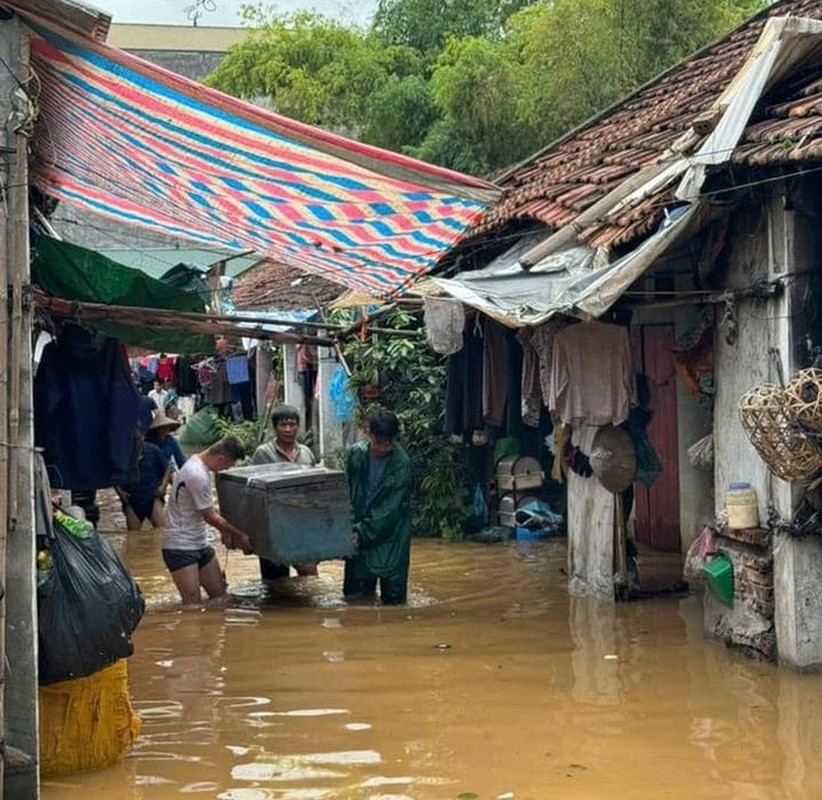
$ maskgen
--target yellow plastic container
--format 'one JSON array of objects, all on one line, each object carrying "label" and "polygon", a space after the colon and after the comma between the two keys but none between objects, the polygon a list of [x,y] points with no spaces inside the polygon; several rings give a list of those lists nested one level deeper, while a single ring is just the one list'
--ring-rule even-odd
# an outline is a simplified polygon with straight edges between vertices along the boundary
[{"label": "yellow plastic container", "polygon": [[728,527],[732,529],[759,528],[759,512],[757,495],[754,489],[746,482],[730,483],[725,495],[725,501],[728,518]]},{"label": "yellow plastic container", "polygon": [[122,659],[111,666],[89,676],[39,687],[40,758],[42,775],[47,776],[73,773],[102,768],[118,761],[131,749],[140,730],[140,721],[132,707],[128,686],[127,660]]}]

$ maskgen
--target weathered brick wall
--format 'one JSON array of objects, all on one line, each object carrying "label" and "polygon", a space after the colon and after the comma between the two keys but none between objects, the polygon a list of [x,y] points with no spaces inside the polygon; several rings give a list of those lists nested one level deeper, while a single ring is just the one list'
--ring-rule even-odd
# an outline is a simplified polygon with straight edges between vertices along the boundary
[{"label": "weathered brick wall", "polygon": [[741,649],[751,655],[773,660],[777,658],[774,612],[773,556],[770,535],[765,529],[726,530],[716,537],[717,548],[731,559],[734,573],[734,601],[733,608],[723,605],[707,588],[705,599],[705,629],[708,634],[720,639],[729,646]]}]

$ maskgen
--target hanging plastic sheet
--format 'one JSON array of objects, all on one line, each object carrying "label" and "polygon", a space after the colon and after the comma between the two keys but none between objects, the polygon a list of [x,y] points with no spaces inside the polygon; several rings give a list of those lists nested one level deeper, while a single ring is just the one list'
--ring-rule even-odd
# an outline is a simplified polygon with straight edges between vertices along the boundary
[{"label": "hanging plastic sheet", "polygon": [[341,422],[345,422],[350,420],[353,414],[356,404],[356,400],[351,390],[350,383],[344,368],[341,364],[337,364],[334,371],[329,387],[329,393],[334,411],[335,419]]}]

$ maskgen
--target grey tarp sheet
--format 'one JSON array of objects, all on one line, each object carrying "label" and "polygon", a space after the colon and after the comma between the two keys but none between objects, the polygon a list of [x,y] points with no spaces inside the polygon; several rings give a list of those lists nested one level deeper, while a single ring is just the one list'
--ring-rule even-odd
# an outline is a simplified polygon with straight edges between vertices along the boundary
[{"label": "grey tarp sheet", "polygon": [[581,245],[549,255],[528,271],[522,270],[517,260],[520,254],[527,251],[528,244],[522,241],[497,258],[484,269],[465,273],[449,279],[433,278],[433,282],[445,293],[511,327],[539,325],[559,313],[589,320],[601,316],[668,248],[682,233],[690,229],[690,223],[698,209],[697,205],[678,208],[656,232],[632,252],[612,263],[597,267],[595,251]]}]

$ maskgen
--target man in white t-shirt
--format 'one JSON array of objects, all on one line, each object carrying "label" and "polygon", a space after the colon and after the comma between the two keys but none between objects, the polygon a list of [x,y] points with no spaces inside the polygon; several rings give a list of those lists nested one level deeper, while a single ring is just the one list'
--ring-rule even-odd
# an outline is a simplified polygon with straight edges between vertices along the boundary
[{"label": "man in white t-shirt", "polygon": [[168,403],[170,398],[169,393],[166,389],[164,381],[161,379],[155,379],[153,385],[153,389],[149,391],[147,396],[152,400],[153,400],[159,413],[165,414]]},{"label": "man in white t-shirt", "polygon": [[177,473],[169,493],[167,519],[162,546],[163,559],[179,591],[184,604],[201,603],[201,586],[211,598],[225,595],[227,587],[213,548],[207,544],[207,524],[219,530],[224,546],[230,549],[240,549],[247,554],[252,551],[249,537],[221,516],[213,504],[210,473],[230,468],[244,456],[244,446],[235,436],[227,436],[204,451],[189,458]]}]

